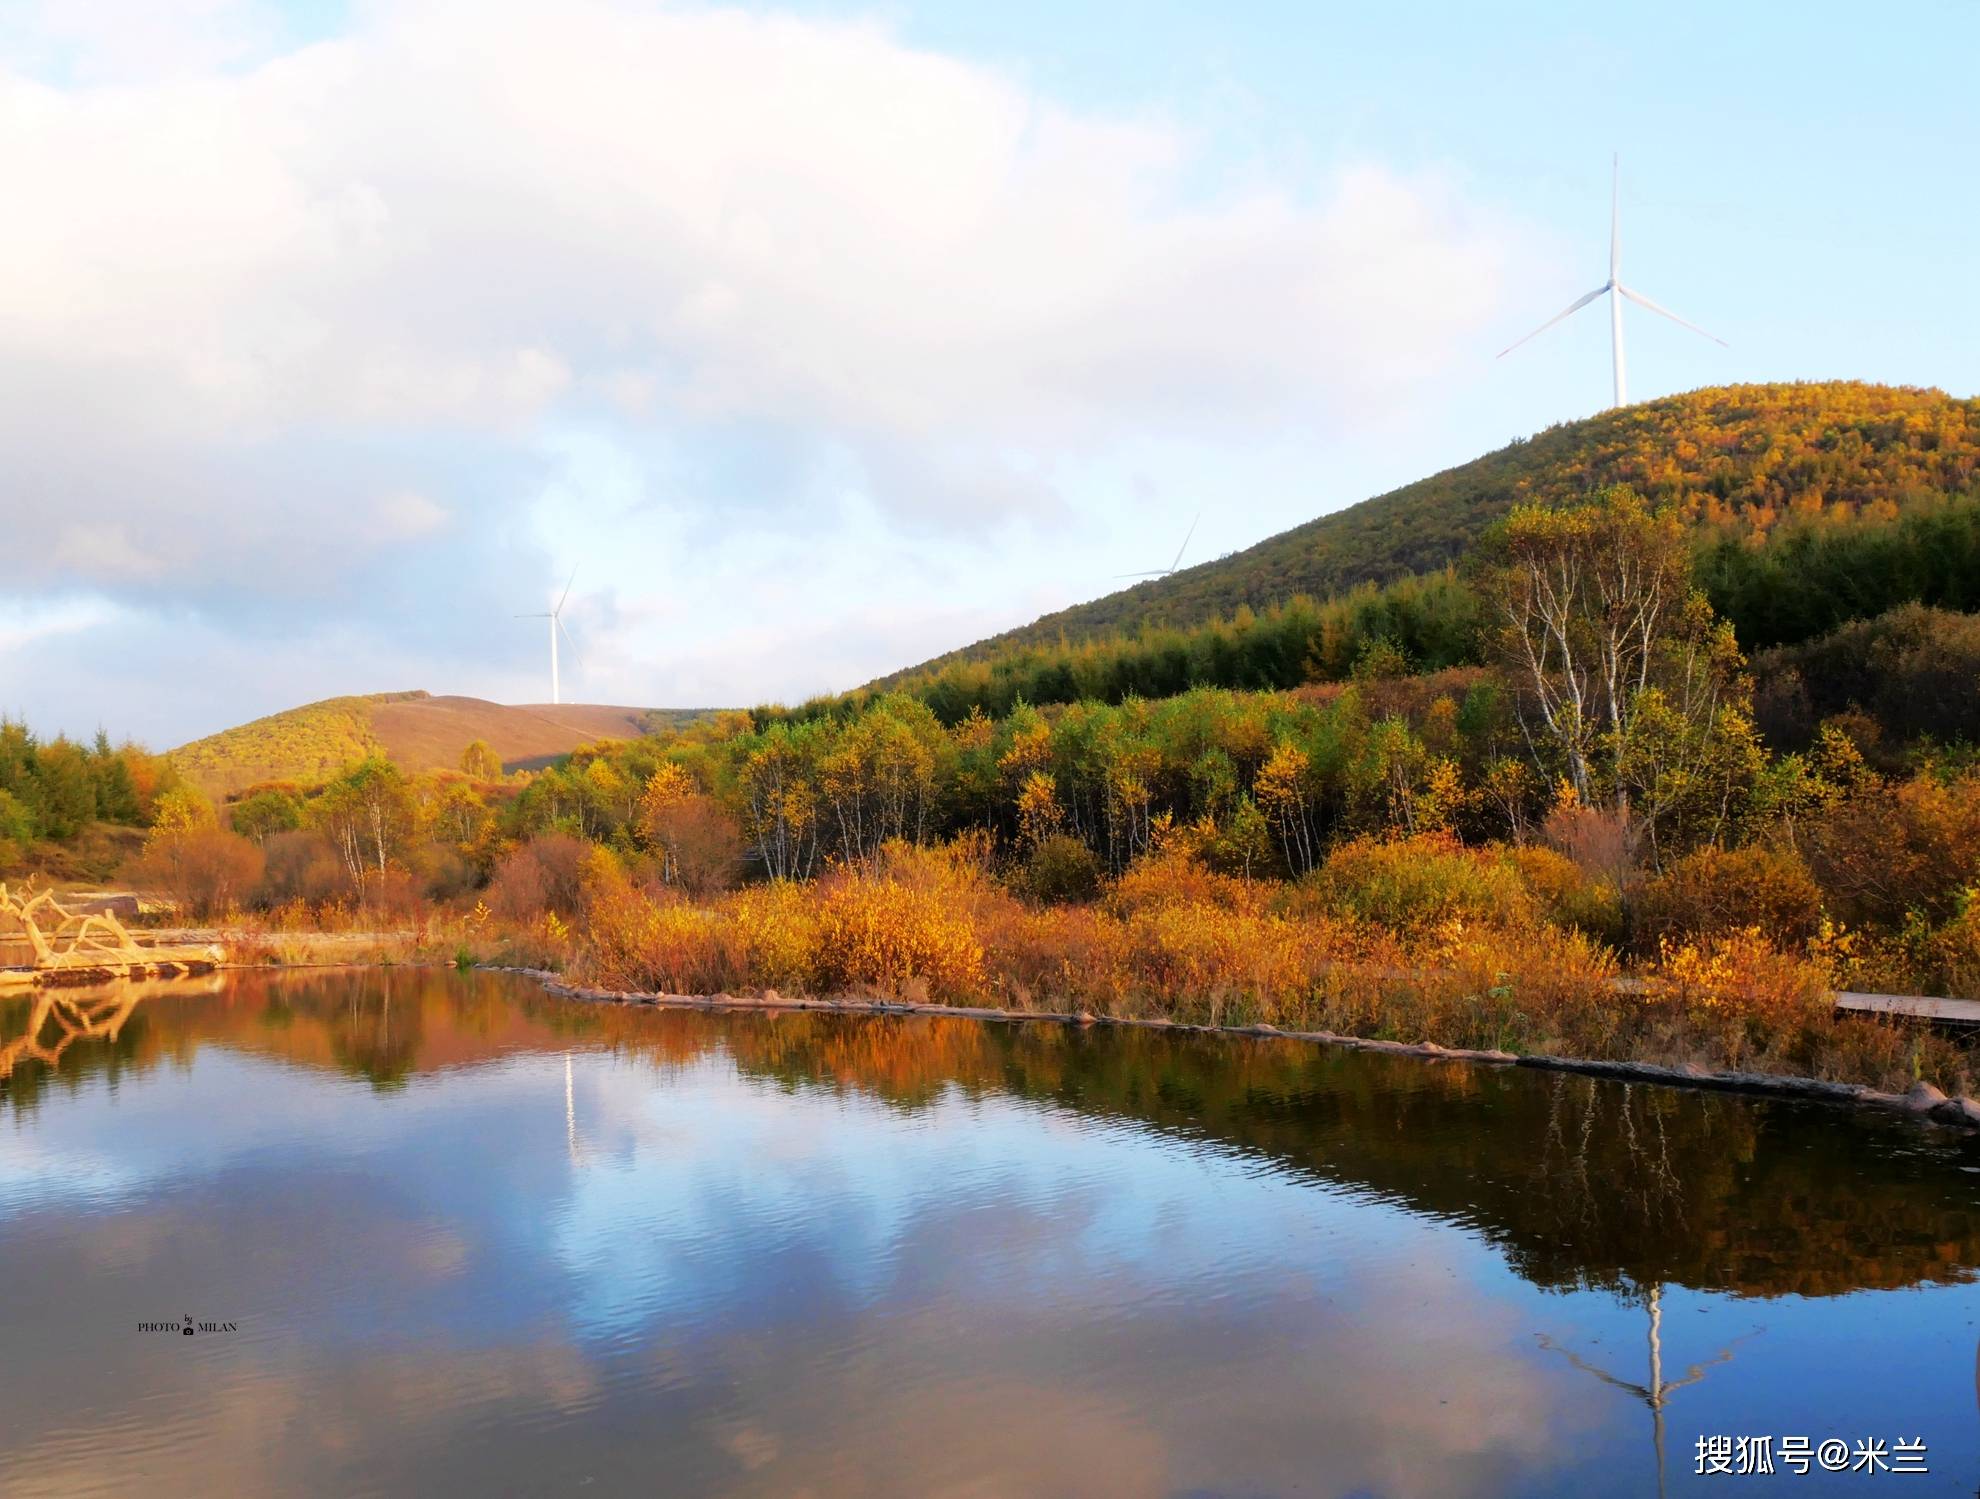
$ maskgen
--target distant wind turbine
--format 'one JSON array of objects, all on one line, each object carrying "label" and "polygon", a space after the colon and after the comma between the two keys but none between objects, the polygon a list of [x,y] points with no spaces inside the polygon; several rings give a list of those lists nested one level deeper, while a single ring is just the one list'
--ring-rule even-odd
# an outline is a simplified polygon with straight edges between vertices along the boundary
[{"label": "distant wind turbine", "polygon": [[1193,520],[1173,561],[1169,568],[1145,572],[1113,575],[1117,578],[1151,578],[1171,576],[1178,571],[1182,558],[1201,516],[1200,510]]},{"label": "distant wind turbine", "polygon": [[1725,347],[1729,347],[1724,340],[1681,318],[1620,282],[1619,192],[1619,155],[1612,161],[1612,213],[1609,279],[1601,286],[1579,298],[1554,317],[1501,352],[1497,357],[1501,358],[1605,294],[1610,296],[1610,314],[1613,358],[1614,406],[1619,408],[1627,404],[1626,372],[1621,301],[1625,298]]},{"label": "distant wind turbine", "polygon": [[566,586],[556,606],[551,611],[517,614],[517,618],[544,618],[548,621],[552,694],[551,704],[560,703],[559,659],[558,639],[560,632],[572,650],[574,658],[582,670],[582,659],[561,620],[561,613],[573,583],[576,569],[575,565]]}]

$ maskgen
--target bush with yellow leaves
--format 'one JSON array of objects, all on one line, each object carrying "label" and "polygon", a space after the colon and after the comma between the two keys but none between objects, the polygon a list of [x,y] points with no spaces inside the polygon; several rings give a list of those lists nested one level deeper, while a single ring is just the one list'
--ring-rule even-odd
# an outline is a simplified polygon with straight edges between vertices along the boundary
[{"label": "bush with yellow leaves", "polygon": [[947,1000],[981,993],[985,984],[982,949],[967,913],[950,902],[941,890],[907,884],[890,877],[864,878],[849,875],[829,877],[816,888],[817,926],[811,976],[824,989],[870,989],[895,995],[923,994]]},{"label": "bush with yellow leaves", "polygon": [[1447,832],[1434,832],[1403,838],[1358,837],[1335,848],[1312,879],[1313,886],[1332,908],[1402,933],[1421,932],[1454,920],[1512,925],[1530,924],[1536,914],[1534,899],[1517,870],[1483,852],[1467,848]]}]

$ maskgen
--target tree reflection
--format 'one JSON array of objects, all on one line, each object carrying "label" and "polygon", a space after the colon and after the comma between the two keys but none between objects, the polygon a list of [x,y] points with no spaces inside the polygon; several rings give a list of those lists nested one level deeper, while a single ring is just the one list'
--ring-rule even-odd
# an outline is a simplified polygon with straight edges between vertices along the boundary
[{"label": "tree reflection", "polygon": [[[666,1010],[558,1001],[523,981],[434,970],[341,970],[307,974],[243,973],[209,981],[206,995],[170,985],[132,985],[87,998],[54,991],[0,1001],[0,1092],[16,1109],[32,1104],[48,1081],[144,1068],[210,1045],[360,1077],[388,1093],[420,1074],[514,1057],[605,1050],[669,1071],[724,1055],[742,1075],[782,1088],[854,1091],[908,1111],[928,1108],[950,1095],[1027,1099],[1240,1152],[1313,1184],[1368,1194],[1480,1234],[1528,1281],[1551,1288],[1595,1287],[1634,1297],[1672,1285],[1751,1296],[1814,1295],[1971,1279],[1980,1259],[1980,1217],[1965,1166],[1980,1164],[1980,1144],[1899,1121],[1803,1104],[1626,1084],[1560,1073],[1440,1064],[1302,1045],[1134,1029],[994,1024],[944,1017]],[[574,1163],[583,1155],[573,1087],[566,1085],[566,1137]]]}]

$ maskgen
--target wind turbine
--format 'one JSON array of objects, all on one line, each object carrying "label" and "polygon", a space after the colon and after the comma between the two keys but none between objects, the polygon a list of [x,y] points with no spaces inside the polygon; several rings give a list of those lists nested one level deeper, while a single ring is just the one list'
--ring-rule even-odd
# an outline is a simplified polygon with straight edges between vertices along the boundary
[{"label": "wind turbine", "polygon": [[1200,510],[1193,519],[1173,562],[1169,568],[1145,572],[1113,575],[1117,578],[1153,578],[1173,575],[1179,568],[1181,560],[1201,516]]},{"label": "wind turbine", "polygon": [[551,611],[517,614],[517,618],[544,618],[548,621],[552,691],[551,698],[552,705],[560,702],[558,635],[562,633],[581,669],[582,661],[561,620],[561,612],[568,597],[575,575],[575,565],[566,586],[556,606]]},{"label": "wind turbine", "polygon": [[1725,347],[1730,347],[1722,339],[1683,319],[1620,281],[1619,191],[1619,153],[1612,161],[1612,210],[1609,279],[1601,286],[1579,298],[1558,314],[1501,352],[1497,357],[1501,358],[1600,297],[1609,295],[1613,362],[1614,406],[1619,408],[1627,404],[1626,374],[1621,301],[1625,298]]}]

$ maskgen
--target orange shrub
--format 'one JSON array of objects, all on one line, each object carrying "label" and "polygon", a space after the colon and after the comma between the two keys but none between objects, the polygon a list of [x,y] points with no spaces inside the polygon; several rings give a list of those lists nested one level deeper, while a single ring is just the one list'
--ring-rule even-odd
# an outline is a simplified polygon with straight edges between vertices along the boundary
[{"label": "orange shrub", "polygon": [[1422,1037],[1450,1044],[1517,1050],[1552,1050],[1560,1037],[1573,1036],[1571,1047],[1585,1054],[1610,1055],[1629,1020],[1622,998],[1611,986],[1618,967],[1611,949],[1586,934],[1541,924],[1497,928],[1452,922],[1427,934],[1412,948],[1410,977],[1390,986],[1383,999],[1386,1011],[1417,1014]]},{"label": "orange shrub", "polygon": [[497,869],[487,895],[488,904],[501,916],[520,923],[533,922],[549,911],[567,917],[576,913],[582,903],[587,859],[595,845],[567,834],[553,833],[536,837],[509,852]]},{"label": "orange shrub", "polygon": [[919,990],[944,999],[979,993],[984,989],[983,951],[966,912],[961,911],[940,891],[911,887],[890,879],[868,879],[843,876],[821,882],[815,893],[818,923],[813,973],[825,989],[867,987],[891,994],[907,994]]},{"label": "orange shrub", "polygon": [[207,824],[155,832],[133,869],[134,877],[167,893],[186,914],[202,920],[236,909],[249,898],[264,877],[265,857],[260,846],[236,833]]},{"label": "orange shrub", "polygon": [[1613,944],[1621,940],[1621,901],[1616,885],[1606,878],[1592,877],[1569,856],[1543,844],[1501,846],[1498,856],[1516,872],[1542,914],[1556,924],[1577,929],[1601,941]]},{"label": "orange shrub", "polygon": [[1126,931],[1121,921],[1089,907],[1049,906],[1017,909],[983,929],[987,966],[995,973],[997,983],[1019,1005],[1052,1008],[1084,1007],[1106,1015],[1130,1013],[1128,1001],[1133,985],[1126,960]]},{"label": "orange shrub", "polygon": [[1818,933],[1822,916],[1822,893],[1800,858],[1792,852],[1755,846],[1731,851],[1709,845],[1683,857],[1645,887],[1641,901],[1640,928],[1648,944],[1703,934],[1727,934],[1754,928],[1778,947],[1801,946]]},{"label": "orange shrub", "polygon": [[1133,863],[1108,891],[1104,904],[1110,913],[1123,916],[1173,905],[1205,905],[1229,911],[1255,911],[1262,907],[1266,896],[1258,886],[1239,877],[1217,873],[1206,867],[1191,849],[1178,844],[1149,853]]},{"label": "orange shrub", "polygon": [[980,829],[964,831],[946,842],[920,845],[901,839],[889,840],[880,847],[877,868],[884,877],[916,888],[955,891],[981,891],[993,886],[991,835]]},{"label": "orange shrub", "polygon": [[1880,786],[1841,799],[1810,820],[1803,839],[1812,873],[1840,917],[1853,923],[1900,924],[1913,910],[1936,922],[1955,914],[1962,890],[1980,879],[1980,771],[1942,779],[1927,770],[1897,785]]},{"label": "orange shrub", "polygon": [[747,888],[729,900],[724,910],[738,932],[750,983],[799,994],[817,987],[815,958],[818,950],[818,909],[813,887],[783,881]]},{"label": "orange shrub", "polygon": [[1759,929],[1750,927],[1736,932],[1706,935],[1695,941],[1663,941],[1653,973],[1675,999],[1692,1011],[1724,1011],[1780,1024],[1793,1024],[1826,1015],[1832,1008],[1828,976],[1816,962],[1777,949]]},{"label": "orange shrub", "polygon": [[318,831],[296,831],[271,834],[266,841],[264,874],[255,896],[260,903],[273,906],[291,904],[321,906],[353,899],[357,888],[334,845]]},{"label": "orange shrub", "polygon": [[1246,1019],[1275,1021],[1303,1013],[1303,1001],[1313,981],[1323,927],[1318,923],[1291,922],[1282,918],[1230,912],[1199,904],[1168,903],[1135,913],[1127,922],[1126,956],[1135,984],[1153,994],[1163,996],[1190,1015],[1217,1023]]},{"label": "orange shrub", "polygon": [[667,993],[709,993],[741,984],[747,975],[737,928],[719,912],[676,901],[655,901],[622,879],[595,885],[587,908],[586,953],[590,975],[607,987]]}]

